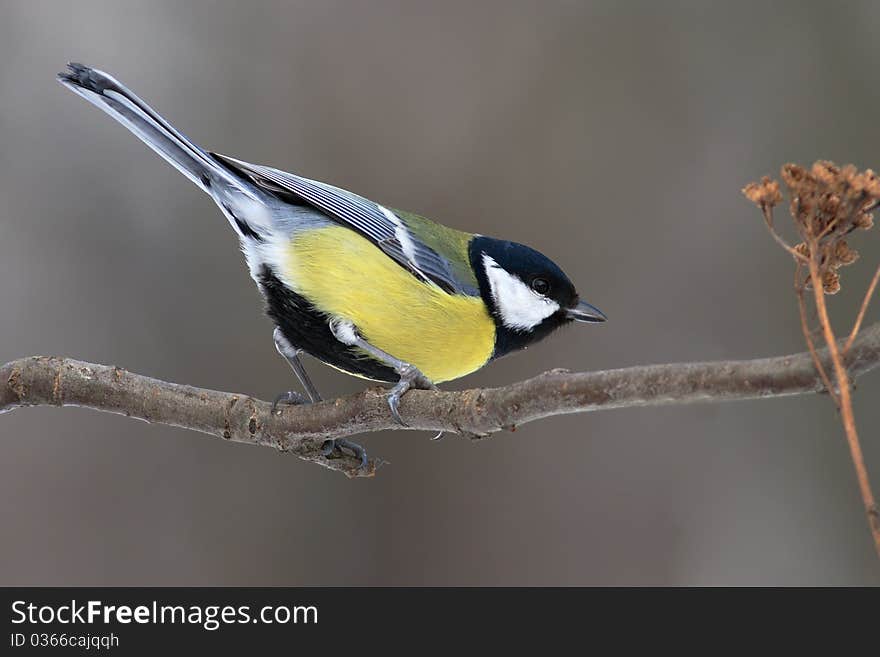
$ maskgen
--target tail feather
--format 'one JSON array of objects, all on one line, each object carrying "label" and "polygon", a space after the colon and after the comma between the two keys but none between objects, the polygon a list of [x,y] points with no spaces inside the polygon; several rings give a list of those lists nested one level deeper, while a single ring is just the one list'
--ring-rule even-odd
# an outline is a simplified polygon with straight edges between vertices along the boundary
[{"label": "tail feather", "polygon": [[61,83],[120,122],[199,187],[209,193],[213,184],[224,183],[241,187],[241,181],[236,180],[204,151],[172,126],[149,106],[119,82],[104,72],[71,62],[67,71],[59,74],[58,78]]},{"label": "tail feather", "polygon": [[58,81],[105,112],[125,126],[151,148],[212,197],[220,205],[232,226],[241,238],[256,238],[259,230],[265,230],[272,225],[265,212],[265,195],[255,189],[253,185],[232,173],[209,154],[176,129],[136,95],[108,74],[76,63],[69,63],[67,71],[58,74]]}]

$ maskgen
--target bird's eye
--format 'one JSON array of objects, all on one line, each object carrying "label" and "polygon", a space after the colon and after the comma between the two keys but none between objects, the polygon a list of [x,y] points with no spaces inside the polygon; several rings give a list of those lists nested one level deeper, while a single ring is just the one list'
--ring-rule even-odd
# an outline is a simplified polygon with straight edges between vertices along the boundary
[{"label": "bird's eye", "polygon": [[531,285],[532,289],[538,294],[546,296],[549,292],[551,287],[549,281],[541,277],[537,277],[532,280]]}]

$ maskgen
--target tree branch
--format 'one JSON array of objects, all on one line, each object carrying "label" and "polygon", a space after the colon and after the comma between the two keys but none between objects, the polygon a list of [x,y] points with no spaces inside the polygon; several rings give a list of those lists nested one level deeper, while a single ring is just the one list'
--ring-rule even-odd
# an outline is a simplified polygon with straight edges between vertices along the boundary
[{"label": "tree branch", "polygon": [[[320,451],[324,440],[373,431],[402,428],[392,420],[382,389],[371,388],[353,396],[306,406],[287,407],[270,416],[270,404],[245,395],[215,391],[170,383],[131,373],[117,367],[92,364],[61,357],[28,357],[0,366],[0,414],[24,406],[79,406],[192,430],[233,441],[273,447],[351,476],[373,475],[378,464],[373,459],[363,471],[353,457],[325,458]],[[453,432],[476,437],[555,415],[617,408],[749,399],[820,392],[825,389],[808,352],[786,356],[753,360],[653,365],[584,373],[556,370],[501,388],[445,392],[412,390],[403,397],[400,410],[410,429]],[[862,330],[846,354],[847,371],[854,378],[880,365],[880,322]],[[827,369],[831,367],[826,349],[817,353]]]}]

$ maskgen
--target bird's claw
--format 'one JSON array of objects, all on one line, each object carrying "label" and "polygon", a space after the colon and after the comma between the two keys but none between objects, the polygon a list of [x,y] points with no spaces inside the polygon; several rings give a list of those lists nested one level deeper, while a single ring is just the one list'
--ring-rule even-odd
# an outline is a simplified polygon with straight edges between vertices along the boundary
[{"label": "bird's claw", "polygon": [[286,391],[279,394],[273,401],[270,413],[274,415],[279,404],[290,405],[301,405],[311,403],[311,401],[305,396],[295,391]]},{"label": "bird's claw", "polygon": [[368,459],[366,451],[362,446],[342,438],[329,439],[324,442],[322,446],[322,453],[325,458],[330,458],[337,451],[341,453],[345,448],[352,453],[354,457],[360,460],[360,469],[366,469],[368,464]]},{"label": "bird's claw", "polygon": [[400,378],[398,383],[392,388],[387,397],[387,400],[392,416],[398,424],[405,427],[409,426],[402,418],[399,412],[399,406],[402,396],[411,389],[435,390],[439,389],[430,380],[415,367],[411,365],[407,365],[399,370]]},{"label": "bird's claw", "polygon": [[393,418],[398,424],[405,427],[409,426],[402,418],[399,412],[399,405],[401,396],[410,388],[407,387],[402,387],[398,383],[387,396],[387,401]]}]

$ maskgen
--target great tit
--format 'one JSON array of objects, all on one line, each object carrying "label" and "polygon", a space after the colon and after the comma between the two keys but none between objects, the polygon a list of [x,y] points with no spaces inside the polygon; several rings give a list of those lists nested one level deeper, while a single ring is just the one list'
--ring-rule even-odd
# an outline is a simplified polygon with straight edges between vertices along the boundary
[{"label": "great tit", "polygon": [[[274,345],[294,370],[309,399],[290,391],[275,400],[293,403],[316,402],[321,399],[299,359],[302,351],[347,374],[393,384],[387,399],[394,418],[404,425],[398,409],[401,396],[411,388],[435,388],[435,384],[465,376],[497,358],[532,344],[569,322],[602,322],[606,319],[601,311],[579,298],[571,281],[555,263],[534,249],[518,243],[455,230],[412,213],[395,210],[339,188],[263,165],[256,165],[200,148],[118,81],[99,70],[71,63],[58,81],[116,119],[214,199],[237,234],[252,277],[267,303],[267,314],[275,322]],[[328,450],[348,448],[366,463],[364,449],[341,439],[324,447]]]}]

